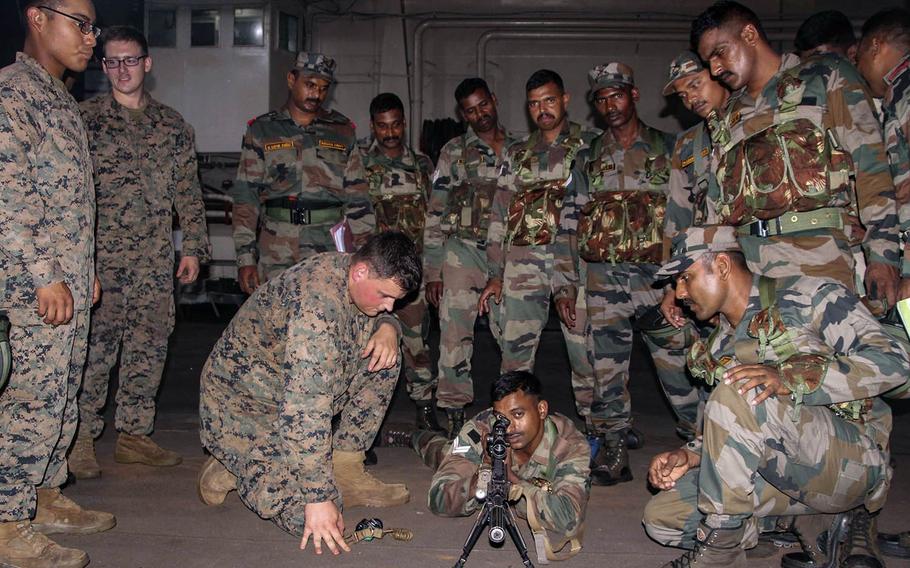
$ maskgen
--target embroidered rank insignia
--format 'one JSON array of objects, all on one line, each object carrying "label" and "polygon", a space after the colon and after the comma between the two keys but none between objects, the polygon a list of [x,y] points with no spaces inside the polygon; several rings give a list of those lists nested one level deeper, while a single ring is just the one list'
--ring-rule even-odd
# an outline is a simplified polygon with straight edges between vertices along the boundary
[{"label": "embroidered rank insignia", "polygon": [[708,157],[710,150],[709,148],[703,148],[701,151],[701,156],[704,157]]},{"label": "embroidered rank insignia", "polygon": [[683,169],[693,164],[695,160],[695,156],[690,156],[690,157],[682,161],[680,165]]}]

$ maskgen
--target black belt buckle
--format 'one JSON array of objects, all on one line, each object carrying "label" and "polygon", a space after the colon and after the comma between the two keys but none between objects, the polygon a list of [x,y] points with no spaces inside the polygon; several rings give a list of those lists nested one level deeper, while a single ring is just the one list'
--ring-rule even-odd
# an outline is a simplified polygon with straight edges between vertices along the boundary
[{"label": "black belt buckle", "polygon": [[764,238],[770,236],[769,224],[767,220],[757,220],[750,225],[750,235]]},{"label": "black belt buckle", "polygon": [[311,224],[311,216],[310,209],[302,208],[298,207],[294,207],[290,209],[290,215],[291,223],[297,225],[307,225]]}]

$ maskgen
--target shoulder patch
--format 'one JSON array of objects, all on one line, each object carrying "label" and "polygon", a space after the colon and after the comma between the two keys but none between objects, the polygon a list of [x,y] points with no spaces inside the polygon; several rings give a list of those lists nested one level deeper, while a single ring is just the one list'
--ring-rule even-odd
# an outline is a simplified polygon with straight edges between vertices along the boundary
[{"label": "shoulder patch", "polygon": [[318,143],[321,148],[326,148],[340,151],[344,151],[348,148],[344,144],[337,142],[329,140],[323,139],[319,139]]}]

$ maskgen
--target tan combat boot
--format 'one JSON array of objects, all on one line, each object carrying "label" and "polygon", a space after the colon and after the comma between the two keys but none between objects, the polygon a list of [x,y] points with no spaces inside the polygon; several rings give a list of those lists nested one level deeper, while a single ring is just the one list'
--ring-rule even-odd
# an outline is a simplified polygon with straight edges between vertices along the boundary
[{"label": "tan combat boot", "polygon": [[101,468],[97,461],[94,446],[94,441],[90,435],[78,435],[70,451],[67,462],[69,472],[73,474],[77,479],[91,479],[101,477]]},{"label": "tan combat boot", "polygon": [[333,465],[336,484],[342,495],[342,501],[345,507],[365,506],[370,507],[384,507],[405,504],[409,499],[409,492],[405,484],[387,484],[380,481],[365,471],[363,463],[364,452],[355,452],[334,450],[333,455]]},{"label": "tan combat boot", "polygon": [[57,544],[42,534],[35,532],[29,520],[22,521],[0,522],[0,566],[16,568],[84,568],[89,562],[88,554],[80,550],[62,547]]},{"label": "tan combat boot", "polygon": [[182,462],[182,457],[175,452],[162,448],[147,436],[143,435],[132,435],[122,432],[118,436],[115,449],[115,461],[119,463],[138,463],[158,467],[166,467],[178,465]]},{"label": "tan combat boot", "polygon": [[200,500],[206,505],[213,506],[222,504],[230,491],[236,490],[236,477],[230,472],[213,456],[209,456],[201,468],[197,477],[197,494]]},{"label": "tan combat boot", "polygon": [[35,530],[44,534],[55,534],[59,533],[74,534],[90,534],[108,530],[115,526],[116,522],[115,517],[109,513],[84,509],[67,497],[62,494],[59,488],[37,488],[37,511],[31,527]]}]

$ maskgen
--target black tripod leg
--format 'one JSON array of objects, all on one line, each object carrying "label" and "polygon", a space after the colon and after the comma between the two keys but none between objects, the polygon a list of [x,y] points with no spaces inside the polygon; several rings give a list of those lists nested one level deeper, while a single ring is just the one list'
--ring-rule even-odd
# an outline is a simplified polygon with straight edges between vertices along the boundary
[{"label": "black tripod leg", "polygon": [[465,564],[468,557],[483,530],[490,518],[490,511],[489,502],[485,502],[481,512],[476,519],[473,527],[463,547],[463,552],[459,559],[453,568],[462,568]]},{"label": "black tripod leg", "polygon": [[522,536],[516,526],[514,521],[514,517],[510,508],[507,504],[505,507],[504,524],[514,543],[523,561],[524,566],[527,568],[535,568],[529,558],[527,548]]}]

